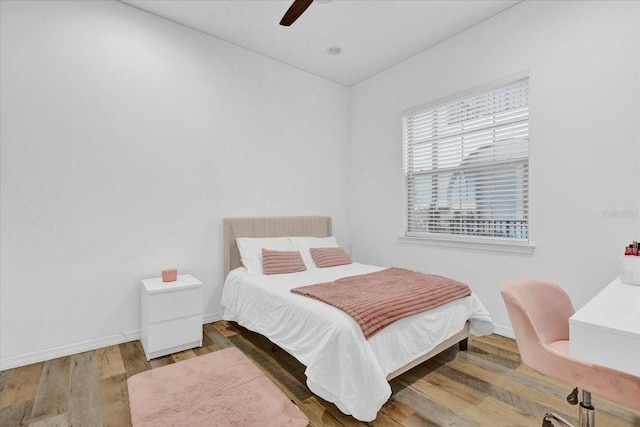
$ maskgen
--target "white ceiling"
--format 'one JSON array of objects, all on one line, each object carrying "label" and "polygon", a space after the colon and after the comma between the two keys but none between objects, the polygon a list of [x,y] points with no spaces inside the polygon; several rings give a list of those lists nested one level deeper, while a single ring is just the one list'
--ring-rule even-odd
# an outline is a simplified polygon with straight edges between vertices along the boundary
[{"label": "white ceiling", "polygon": [[[291,27],[280,26],[279,21],[294,0],[121,0],[127,4],[163,17],[341,84],[350,86],[398,63],[520,2],[520,0],[353,0],[315,1]],[[326,50],[334,45],[343,49],[340,55],[329,55]]]}]

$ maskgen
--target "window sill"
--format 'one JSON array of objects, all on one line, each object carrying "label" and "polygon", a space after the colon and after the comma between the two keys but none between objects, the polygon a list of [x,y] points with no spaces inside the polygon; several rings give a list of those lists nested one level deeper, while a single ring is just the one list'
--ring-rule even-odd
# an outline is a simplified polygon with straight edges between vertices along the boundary
[{"label": "window sill", "polygon": [[535,247],[531,242],[524,242],[508,240],[485,238],[472,238],[447,235],[445,236],[401,236],[398,238],[400,242],[410,244],[426,245],[443,247],[471,249],[481,251],[492,252],[511,253],[525,255],[533,255]]}]

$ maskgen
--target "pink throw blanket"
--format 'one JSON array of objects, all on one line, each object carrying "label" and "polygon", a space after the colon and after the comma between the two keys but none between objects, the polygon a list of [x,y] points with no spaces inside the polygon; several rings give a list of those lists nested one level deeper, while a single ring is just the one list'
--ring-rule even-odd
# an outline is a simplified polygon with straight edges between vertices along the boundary
[{"label": "pink throw blanket", "polygon": [[377,272],[343,278],[332,282],[293,288],[291,292],[319,300],[338,308],[353,317],[360,326],[367,340],[372,336],[390,324],[402,318],[428,310],[471,294],[470,288],[465,284],[441,276],[425,274],[399,268],[390,268]]}]

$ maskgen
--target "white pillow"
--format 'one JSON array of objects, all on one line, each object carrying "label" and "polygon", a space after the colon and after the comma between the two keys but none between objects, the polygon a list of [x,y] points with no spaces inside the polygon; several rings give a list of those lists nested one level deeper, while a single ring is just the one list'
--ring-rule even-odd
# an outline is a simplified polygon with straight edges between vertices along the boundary
[{"label": "white pillow", "polygon": [[272,237],[268,238],[236,238],[237,243],[242,262],[249,274],[256,275],[263,274],[262,261],[262,249],[282,251],[294,251],[298,250],[295,244],[287,237]]},{"label": "white pillow", "polygon": [[310,252],[310,248],[316,248],[339,247],[339,245],[334,236],[324,237],[297,237],[290,237],[290,240],[295,244],[296,250],[300,251],[303,260],[307,269],[318,268],[314,262]]}]

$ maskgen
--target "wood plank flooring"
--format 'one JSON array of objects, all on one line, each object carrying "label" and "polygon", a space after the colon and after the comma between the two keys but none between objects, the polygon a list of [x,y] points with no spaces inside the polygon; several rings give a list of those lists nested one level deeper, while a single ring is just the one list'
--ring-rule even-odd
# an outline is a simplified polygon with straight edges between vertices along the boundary
[{"label": "wood plank flooring", "polygon": [[[310,420],[310,426],[455,426],[460,427],[483,426],[540,426],[543,414],[551,409],[576,424],[577,408],[566,403],[565,398],[571,388],[542,375],[523,365],[514,341],[497,335],[470,339],[468,351],[460,352],[455,346],[391,381],[393,394],[372,423],[363,423],[343,414],[334,406],[311,393],[306,386],[303,366],[285,352],[272,345],[266,338],[231,323],[221,321],[203,325],[203,347],[194,349],[147,361],[139,340],[5,371],[0,373],[0,427],[101,426],[126,427],[131,425],[128,402],[127,379],[134,374],[191,358],[232,346],[239,348],[276,384],[278,388],[301,408]],[[597,425],[601,427],[640,427],[640,414],[594,397]]]}]

